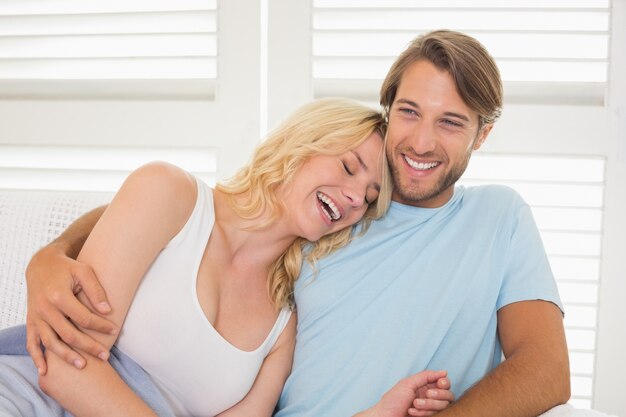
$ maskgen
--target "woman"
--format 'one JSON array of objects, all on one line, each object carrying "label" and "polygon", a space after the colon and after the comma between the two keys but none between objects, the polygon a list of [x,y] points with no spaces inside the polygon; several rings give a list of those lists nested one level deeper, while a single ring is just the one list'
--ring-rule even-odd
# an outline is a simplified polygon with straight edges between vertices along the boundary
[{"label": "woman", "polygon": [[[106,335],[83,329],[108,350],[114,344],[147,371],[176,415],[271,415],[291,365],[295,333],[292,292],[303,259],[311,263],[348,243],[353,235],[352,226],[363,219],[365,230],[369,221],[379,217],[387,210],[391,193],[383,145],[382,119],[378,113],[347,100],[324,99],[302,107],[257,148],[250,164],[241,170],[231,181],[212,190],[179,168],[160,163],[146,165],[130,175],[94,228],[78,256],[78,261],[91,265],[106,291],[112,312],[106,316],[122,331]],[[75,369],[53,353],[47,355],[48,372],[40,380],[41,388],[74,415],[154,415],[153,411],[136,395],[108,363],[84,353],[84,370]],[[431,412],[426,408],[408,410],[419,386],[435,387],[446,373],[428,373],[398,385],[387,397],[406,414],[425,415]],[[435,408],[442,408],[448,401],[439,401]],[[89,306],[83,293],[78,296]]]}]

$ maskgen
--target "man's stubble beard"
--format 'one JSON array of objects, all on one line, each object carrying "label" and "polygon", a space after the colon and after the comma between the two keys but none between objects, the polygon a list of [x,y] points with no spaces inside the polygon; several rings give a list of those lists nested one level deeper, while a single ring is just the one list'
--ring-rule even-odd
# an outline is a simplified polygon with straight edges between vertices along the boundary
[{"label": "man's stubble beard", "polygon": [[[401,184],[400,168],[396,159],[388,158],[391,161],[390,168],[394,189],[394,194],[398,195],[404,202],[418,206],[422,202],[427,201],[436,197],[453,185],[458,181],[465,171],[469,162],[472,152],[471,147],[462,161],[451,168],[449,172],[445,173],[430,189],[421,189],[420,183],[416,188],[413,183],[409,178],[408,184]],[[399,154],[401,159],[403,157]]]}]

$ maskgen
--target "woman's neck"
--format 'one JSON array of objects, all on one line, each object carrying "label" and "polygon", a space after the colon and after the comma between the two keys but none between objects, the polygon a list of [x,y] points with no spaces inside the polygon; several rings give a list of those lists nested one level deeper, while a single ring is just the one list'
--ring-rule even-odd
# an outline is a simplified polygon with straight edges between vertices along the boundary
[{"label": "woman's neck", "polygon": [[244,219],[234,210],[229,201],[229,196],[217,189],[214,193],[215,203],[215,223],[221,232],[224,249],[234,264],[266,269],[287,250],[290,245],[296,240],[297,236],[289,230],[286,224],[278,219],[269,220],[266,225],[261,228],[254,227],[269,219],[269,214],[265,213],[253,219]]}]

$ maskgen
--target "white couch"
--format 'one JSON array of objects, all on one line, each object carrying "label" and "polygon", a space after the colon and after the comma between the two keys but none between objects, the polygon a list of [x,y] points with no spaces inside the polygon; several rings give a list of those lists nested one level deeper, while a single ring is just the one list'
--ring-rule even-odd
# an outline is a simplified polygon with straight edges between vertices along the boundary
[{"label": "white couch", "polygon": [[73,220],[90,209],[106,203],[112,198],[112,193],[44,191],[0,190],[0,329],[25,322],[26,309],[26,287],[24,277],[24,271],[29,260],[36,251],[59,235]]}]

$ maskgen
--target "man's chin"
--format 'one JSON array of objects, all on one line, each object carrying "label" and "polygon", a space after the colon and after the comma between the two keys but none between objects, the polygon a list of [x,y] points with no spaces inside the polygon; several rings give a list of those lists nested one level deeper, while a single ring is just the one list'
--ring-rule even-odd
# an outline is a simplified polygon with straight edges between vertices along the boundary
[{"label": "man's chin", "polygon": [[437,200],[441,199],[446,190],[449,188],[440,182],[431,187],[420,186],[416,186],[416,184],[409,181],[408,184],[395,181],[394,186],[393,200],[408,205],[423,207],[438,206],[436,199]]},{"label": "man's chin", "polygon": [[408,190],[408,193],[405,187],[402,192],[394,192],[393,200],[398,202],[409,205],[420,206],[426,203],[436,196],[440,194],[440,192],[429,190]]}]

